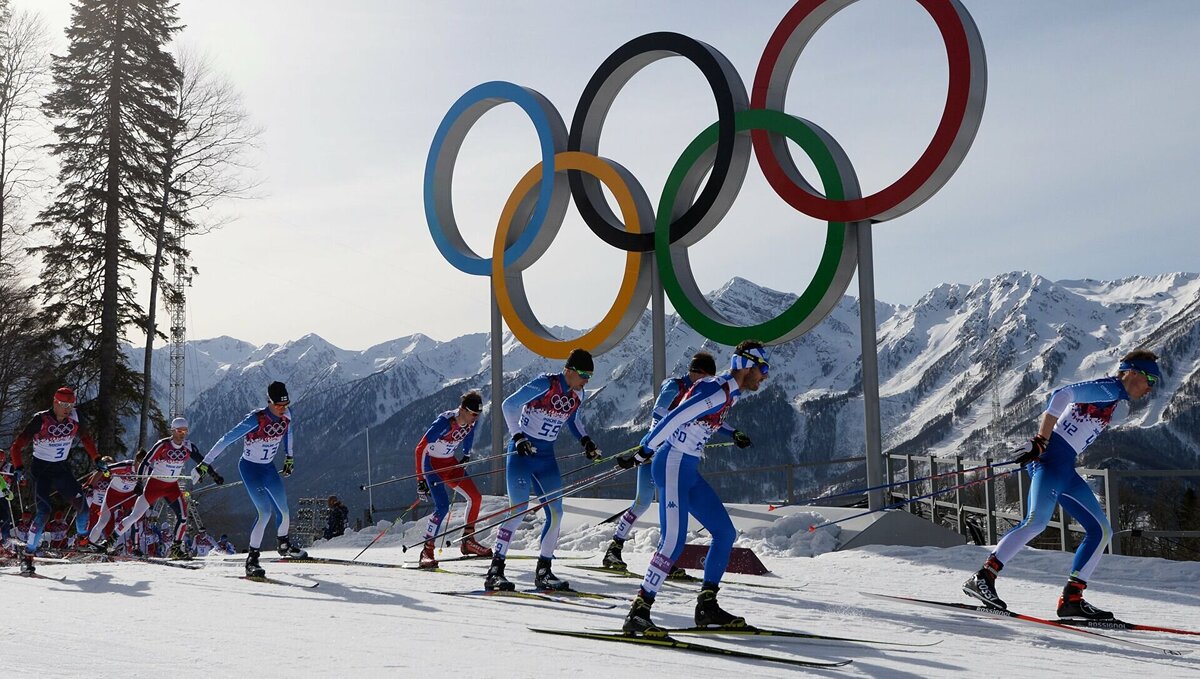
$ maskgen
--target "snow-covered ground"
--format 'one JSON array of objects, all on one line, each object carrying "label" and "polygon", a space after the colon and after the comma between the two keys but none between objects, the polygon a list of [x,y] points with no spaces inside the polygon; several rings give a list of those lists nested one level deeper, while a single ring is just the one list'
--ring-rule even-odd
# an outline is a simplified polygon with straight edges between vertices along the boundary
[{"label": "snow-covered ground", "polygon": [[[929,648],[902,649],[868,645],[779,639],[696,640],[705,643],[812,660],[854,660],[837,670],[815,670],[636,646],[534,634],[526,628],[618,628],[639,582],[573,569],[570,564],[596,564],[612,527],[568,518],[555,571],[578,589],[620,597],[612,610],[445,596],[436,591],[480,589],[487,562],[447,562],[446,573],[323,564],[264,564],[272,577],[317,580],[319,587],[307,589],[241,581],[241,559],[209,559],[196,571],[140,563],[42,564],[38,571],[65,581],[1,577],[0,677],[440,677],[714,677],[844,676],[849,677],[1193,677],[1200,668],[1200,637],[1111,631],[1162,647],[1194,651],[1192,656],[1176,658],[1134,650],[1052,629],[948,614],[868,599],[859,593],[867,590],[966,603],[958,587],[986,556],[986,548],[871,547],[833,553],[837,531],[807,531],[812,515],[802,514],[743,535],[737,545],[754,549],[773,573],[766,576],[729,575],[719,597],[723,606],[755,625],[885,641],[942,642]],[[1132,622],[1200,629],[1200,564],[1130,557],[1105,557],[1091,584],[1088,599]],[[1051,618],[1071,555],[1028,549],[1006,567],[998,589],[1014,610]],[[399,547],[420,537],[421,521],[396,526],[359,560],[395,564],[416,559],[417,550]],[[670,586],[661,593],[653,615],[661,625],[690,626],[694,599],[693,586]],[[383,524],[311,548],[312,555],[351,559],[387,525]],[[658,533],[644,524],[624,552],[634,571],[646,567]],[[519,588],[532,586],[533,560],[511,559],[507,571]],[[532,554],[540,521],[519,531],[514,554]],[[738,582],[790,585],[796,590],[741,587]]]}]

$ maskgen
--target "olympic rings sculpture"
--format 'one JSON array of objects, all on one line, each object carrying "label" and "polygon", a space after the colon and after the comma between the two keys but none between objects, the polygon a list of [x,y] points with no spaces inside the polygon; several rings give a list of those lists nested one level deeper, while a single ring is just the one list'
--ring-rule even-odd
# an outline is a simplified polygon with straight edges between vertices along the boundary
[{"label": "olympic rings sculpture", "polygon": [[[450,264],[467,274],[490,276],[500,311],[515,337],[536,354],[562,359],[576,346],[601,354],[616,345],[636,325],[651,295],[651,259],[643,255],[653,251],[665,291],[680,316],[704,337],[729,346],[752,336],[772,344],[795,339],[823,320],[841,298],[855,271],[858,227],[904,215],[934,195],[957,170],[977,134],[986,99],[987,69],[982,41],[974,22],[959,0],[916,0],[934,20],[945,45],[950,70],[947,98],[936,132],[915,164],[892,184],[874,194],[862,196],[853,166],[836,140],[815,123],[783,112],[788,81],[806,44],[825,21],[856,0],[800,0],[788,11],[766,44],[749,94],[731,62],[713,46],[674,32],[644,34],[619,47],[598,68],[583,91],[569,130],[554,105],[537,91],[504,81],[484,82],[465,93],[450,108],[435,133],[427,159],[424,181],[425,218],[437,247]],[[714,229],[736,200],[753,154],[773,191],[798,212],[829,223],[821,259],[808,285],[791,306],[777,317],[753,326],[736,326],[705,301],[692,273],[686,250]],[[607,113],[625,84],[648,64],[675,55],[693,62],[712,90],[718,119],[687,146],[670,172],[656,211],[636,178],[620,164],[599,155],[599,142]],[[603,241],[626,252],[625,270],[616,299],[600,322],[580,338],[562,341],[537,321],[525,293],[521,273],[544,254],[560,229],[570,197],[587,225]],[[478,118],[503,102],[516,104],[530,117],[538,136],[542,160],[520,179],[503,208],[490,257],[480,257],[465,243],[455,219],[451,198],[453,170],[464,139]],[[789,153],[788,139],[802,148],[817,169],[823,193],[804,179]],[[620,218],[609,207],[602,188],[614,195]]]}]

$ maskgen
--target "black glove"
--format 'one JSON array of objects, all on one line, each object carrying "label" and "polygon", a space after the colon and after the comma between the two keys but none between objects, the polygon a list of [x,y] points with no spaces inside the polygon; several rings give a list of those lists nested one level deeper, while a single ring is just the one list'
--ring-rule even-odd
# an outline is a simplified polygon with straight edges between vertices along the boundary
[{"label": "black glove", "polygon": [[635,466],[643,464],[649,461],[654,456],[654,451],[642,446],[637,452],[631,455],[627,456],[618,457],[615,464],[622,469],[629,469]]},{"label": "black glove", "polygon": [[17,484],[21,486],[27,486],[27,481],[25,472],[22,467],[15,467],[13,471],[13,477]]},{"label": "black glove", "polygon": [[749,436],[740,430],[734,430],[732,434],[732,439],[734,443],[740,450],[751,446],[752,442]]},{"label": "black glove", "polygon": [[291,475],[294,471],[294,458],[290,457],[285,457],[285,458],[281,474],[283,477],[287,477]]},{"label": "black glove", "polygon": [[205,463],[200,463],[193,469],[192,478],[193,483],[198,483],[203,479],[206,474],[210,474],[212,471],[210,466]]},{"label": "black glove", "polygon": [[109,478],[111,474],[109,470],[109,466],[106,461],[102,458],[98,458],[94,460],[94,466],[105,478]]},{"label": "black glove", "polygon": [[471,454],[464,454],[460,460],[458,464],[464,466],[470,463],[471,458]]},{"label": "black glove", "polygon": [[142,495],[144,491],[144,485],[142,481],[138,480],[135,485],[133,492],[134,495]]},{"label": "black glove", "polygon": [[209,469],[209,476],[211,477],[215,484],[220,485],[224,483],[223,477],[217,473],[214,469]]},{"label": "black glove", "polygon": [[1044,453],[1048,444],[1048,440],[1039,435],[1033,438],[1021,448],[1016,451],[1019,455],[1013,461],[1020,465],[1025,466],[1029,463],[1039,459],[1041,454]]},{"label": "black glove", "polygon": [[418,498],[428,503],[430,495],[430,489],[426,479],[418,479],[417,486]]},{"label": "black glove", "polygon": [[596,461],[601,458],[602,454],[599,448],[589,436],[585,436],[579,439],[584,451],[584,455],[591,461]]},{"label": "black glove", "polygon": [[514,444],[516,453],[525,456],[533,456],[536,452],[532,442],[527,439],[524,434],[518,432],[511,437]]}]

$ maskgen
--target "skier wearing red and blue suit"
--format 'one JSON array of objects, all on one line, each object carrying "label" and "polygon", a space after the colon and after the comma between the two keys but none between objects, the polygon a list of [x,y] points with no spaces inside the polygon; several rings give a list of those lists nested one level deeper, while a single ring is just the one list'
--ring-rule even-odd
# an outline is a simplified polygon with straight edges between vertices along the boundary
[{"label": "skier wearing red and blue suit", "polygon": [[535,573],[535,588],[540,589],[568,589],[568,583],[556,577],[550,569],[561,527],[562,507],[562,480],[555,453],[555,442],[564,426],[578,438],[588,459],[597,460],[601,455],[599,448],[586,433],[577,411],[585,399],[584,388],[592,376],[594,365],[591,353],[578,347],[570,352],[562,372],[542,374],[503,401],[502,410],[511,436],[506,459],[506,481],[509,500],[513,508],[511,517],[501,525],[495,545],[493,560],[485,581],[485,590],[511,590],[515,587],[504,575],[505,559],[513,533],[521,522],[523,510],[529,506],[531,493],[546,503],[543,509],[546,519],[541,536],[539,557]]},{"label": "skier wearing red and blue suit", "polygon": [[681,403],[660,420],[643,438],[638,453],[618,459],[617,465],[625,469],[651,461],[654,481],[658,494],[661,538],[623,627],[627,634],[655,633],[661,630],[651,620],[649,614],[659,589],[679,557],[686,542],[689,514],[696,517],[713,538],[705,558],[704,577],[694,615],[696,625],[745,626],[745,620],[721,610],[716,599],[720,581],[727,567],[736,532],[723,503],[698,470],[707,442],[723,425],[726,417],[743,392],[756,392],[769,373],[769,356],[762,342],[747,340],[739,343],[731,357],[729,372],[696,381]]},{"label": "skier wearing red and blue suit", "polygon": [[33,557],[39,546],[47,521],[52,511],[50,495],[57,491],[61,497],[69,502],[76,513],[75,525],[77,534],[84,536],[87,530],[88,512],[84,510],[84,491],[71,469],[68,456],[76,440],[80,441],[98,471],[107,474],[107,464],[101,460],[93,439],[80,422],[75,411],[76,395],[70,387],[61,387],[54,394],[52,408],[35,414],[11,445],[11,454],[15,477],[19,482],[25,478],[22,451],[26,444],[32,444],[33,459],[31,467],[34,483],[37,512],[30,527],[30,533],[22,559],[21,573],[34,574]]},{"label": "skier wearing red and blue suit", "polygon": [[[472,391],[462,395],[459,408],[441,413],[425,433],[415,450],[419,495],[433,500],[435,510],[428,518],[424,535],[426,542],[420,557],[420,568],[437,568],[433,538],[449,510],[450,504],[449,487],[467,498],[466,519],[463,531],[465,538],[460,544],[461,554],[485,557],[492,557],[492,551],[479,543],[473,535],[482,500],[478,488],[463,470],[463,465],[469,464],[477,419],[482,411],[482,397],[478,392]],[[461,446],[462,452],[461,461],[455,459],[455,451]]]},{"label": "skier wearing red and blue suit", "polygon": [[145,451],[138,451],[135,459],[116,462],[110,466],[111,476],[102,496],[95,521],[89,520],[90,525],[89,540],[90,544],[99,544],[110,523],[114,523],[130,513],[137,496],[137,488],[141,485],[137,476],[137,466],[146,455]]},{"label": "skier wearing red and blue suit", "polygon": [[1145,397],[1162,379],[1156,355],[1140,349],[1128,354],[1119,362],[1118,375],[1064,386],[1051,393],[1036,436],[1028,443],[1015,461],[1025,466],[1030,475],[1029,506],[1025,519],[1002,537],[982,568],[964,583],[962,591],[994,608],[1005,609],[1007,604],[996,594],[995,579],[1005,564],[1048,526],[1056,505],[1060,506],[1086,529],[1086,534],[1076,551],[1068,581],[1059,599],[1057,613],[1060,618],[1112,619],[1112,613],[1098,609],[1083,599],[1083,592],[1112,535],[1111,526],[1096,496],[1075,468],[1077,458],[1111,423],[1127,414],[1127,402]]}]

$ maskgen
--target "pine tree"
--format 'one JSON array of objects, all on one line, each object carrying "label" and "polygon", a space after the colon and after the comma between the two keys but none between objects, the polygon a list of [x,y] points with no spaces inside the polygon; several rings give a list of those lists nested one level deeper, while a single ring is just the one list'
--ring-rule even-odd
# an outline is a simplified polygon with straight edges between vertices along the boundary
[{"label": "pine tree", "polygon": [[67,56],[53,58],[54,90],[45,101],[44,112],[54,121],[57,140],[50,149],[59,162],[59,186],[54,201],[43,210],[36,225],[49,231],[52,241],[33,250],[43,256],[43,271],[37,288],[45,303],[43,312],[53,322],[60,345],[68,352],[71,377],[84,394],[96,394],[92,426],[102,452],[122,450],[120,416],[132,414],[139,397],[139,379],[118,347],[129,325],[144,326],[145,313],[135,298],[133,270],[150,265],[146,240],[156,221],[156,189],[167,141],[178,123],[171,114],[171,92],[179,77],[173,58],[164,48],[179,27],[174,3],[167,0],[77,0],[67,32],[70,44]]}]

